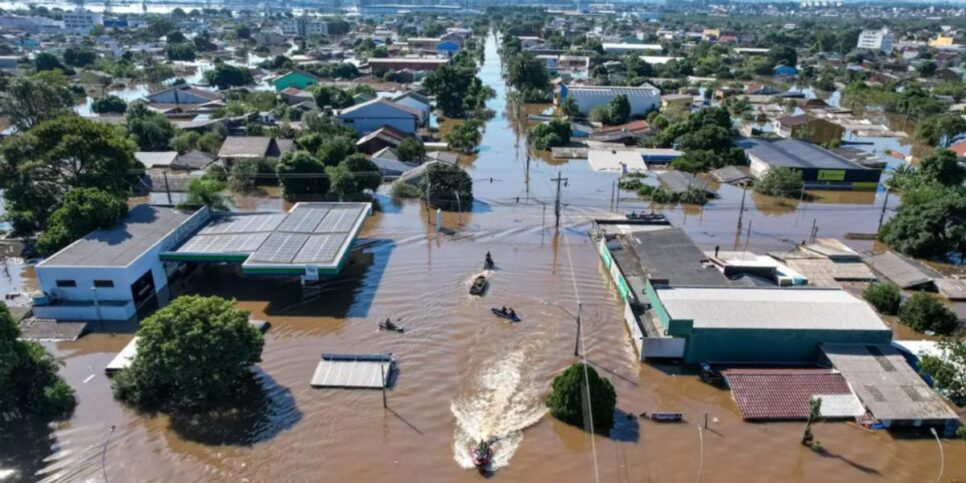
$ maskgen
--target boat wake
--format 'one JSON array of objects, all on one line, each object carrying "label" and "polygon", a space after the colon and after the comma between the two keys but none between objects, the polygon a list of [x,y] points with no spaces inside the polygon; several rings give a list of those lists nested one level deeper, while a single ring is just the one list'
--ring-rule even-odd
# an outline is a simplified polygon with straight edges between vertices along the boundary
[{"label": "boat wake", "polygon": [[495,362],[484,366],[477,377],[475,393],[451,402],[451,410],[457,421],[453,443],[454,459],[461,467],[469,469],[474,467],[471,451],[481,439],[493,442],[494,455],[489,469],[497,469],[507,465],[523,438],[523,430],[539,421],[546,411],[535,382],[522,374],[526,364],[523,350],[518,350]]}]

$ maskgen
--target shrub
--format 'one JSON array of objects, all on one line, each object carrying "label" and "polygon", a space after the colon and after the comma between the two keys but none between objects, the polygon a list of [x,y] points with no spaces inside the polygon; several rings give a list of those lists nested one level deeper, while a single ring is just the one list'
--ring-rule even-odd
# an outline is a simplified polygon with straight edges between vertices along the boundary
[{"label": "shrub", "polygon": [[864,298],[878,311],[883,314],[894,315],[898,313],[901,302],[901,296],[899,287],[894,284],[888,283],[871,283],[866,288],[863,294]]},{"label": "shrub", "polygon": [[775,167],[768,170],[754,185],[754,190],[759,193],[771,196],[782,198],[795,197],[799,196],[804,188],[802,173],[798,170],[786,167]]},{"label": "shrub", "polygon": [[[547,398],[546,403],[552,416],[564,422],[575,426],[588,427],[589,421],[584,421],[584,405],[583,398],[586,391],[590,393],[590,412],[595,432],[608,433],[613,424],[613,415],[616,404],[616,393],[610,381],[605,378],[600,377],[593,367],[579,363],[575,363],[554,379],[551,392]],[[585,391],[585,370],[589,390]]]},{"label": "shrub", "polygon": [[399,199],[412,199],[419,198],[424,195],[421,190],[416,186],[398,181],[393,183],[391,189],[391,197]]},{"label": "shrub", "polygon": [[941,302],[937,296],[924,292],[918,292],[908,299],[901,307],[899,311],[900,320],[907,325],[917,331],[932,331],[939,334],[949,334],[957,327],[958,319],[956,315]]}]

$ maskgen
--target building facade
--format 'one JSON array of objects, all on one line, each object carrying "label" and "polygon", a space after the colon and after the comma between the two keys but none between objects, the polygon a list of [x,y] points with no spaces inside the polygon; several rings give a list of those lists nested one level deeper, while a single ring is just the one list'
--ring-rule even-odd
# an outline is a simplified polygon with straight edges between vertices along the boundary
[{"label": "building facade", "polygon": [[860,33],[857,45],[857,49],[876,50],[889,54],[892,52],[895,39],[889,29],[885,27],[879,30],[866,30]]}]

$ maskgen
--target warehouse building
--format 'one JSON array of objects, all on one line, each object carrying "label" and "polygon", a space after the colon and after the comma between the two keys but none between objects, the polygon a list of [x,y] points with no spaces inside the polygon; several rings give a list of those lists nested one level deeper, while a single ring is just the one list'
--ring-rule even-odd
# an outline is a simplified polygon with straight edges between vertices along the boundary
[{"label": "warehouse building", "polygon": [[840,289],[713,287],[677,287],[649,288],[647,294],[652,310],[652,321],[669,336],[684,339],[682,358],[687,363],[717,362],[734,363],[815,363],[820,357],[820,345],[824,343],[889,344],[892,335],[890,330],[865,302]]},{"label": "warehouse building", "polygon": [[323,276],[337,275],[345,263],[354,241],[371,209],[370,203],[297,203],[289,212],[253,213],[213,213],[206,207],[191,213],[170,208],[142,205],[133,208],[117,227],[92,232],[37,265],[36,275],[42,295],[35,297],[34,314],[37,318],[80,321],[97,320],[122,321],[131,320],[148,304],[164,305],[167,301],[168,280],[186,263],[220,263],[239,264],[243,275],[299,276],[304,283],[311,283]]},{"label": "warehouse building", "polygon": [[773,140],[758,138],[743,138],[736,141],[736,145],[744,149],[750,161],[750,173],[759,179],[770,169],[776,167],[788,167],[801,172],[806,189],[857,190],[877,190],[882,170],[868,168],[835,153],[808,142],[796,139],[783,139]]}]

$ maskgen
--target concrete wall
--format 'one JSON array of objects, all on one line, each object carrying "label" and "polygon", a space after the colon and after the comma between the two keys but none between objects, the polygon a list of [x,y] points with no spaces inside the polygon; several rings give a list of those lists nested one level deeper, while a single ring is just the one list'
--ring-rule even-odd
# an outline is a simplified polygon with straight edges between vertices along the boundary
[{"label": "concrete wall", "polygon": [[619,92],[608,93],[604,92],[599,93],[593,92],[569,90],[568,95],[573,97],[581,113],[585,114],[589,114],[595,107],[602,106],[606,107],[613,98],[620,94],[626,94],[631,108],[631,115],[642,115],[654,108],[660,105],[660,95],[643,95]]}]

